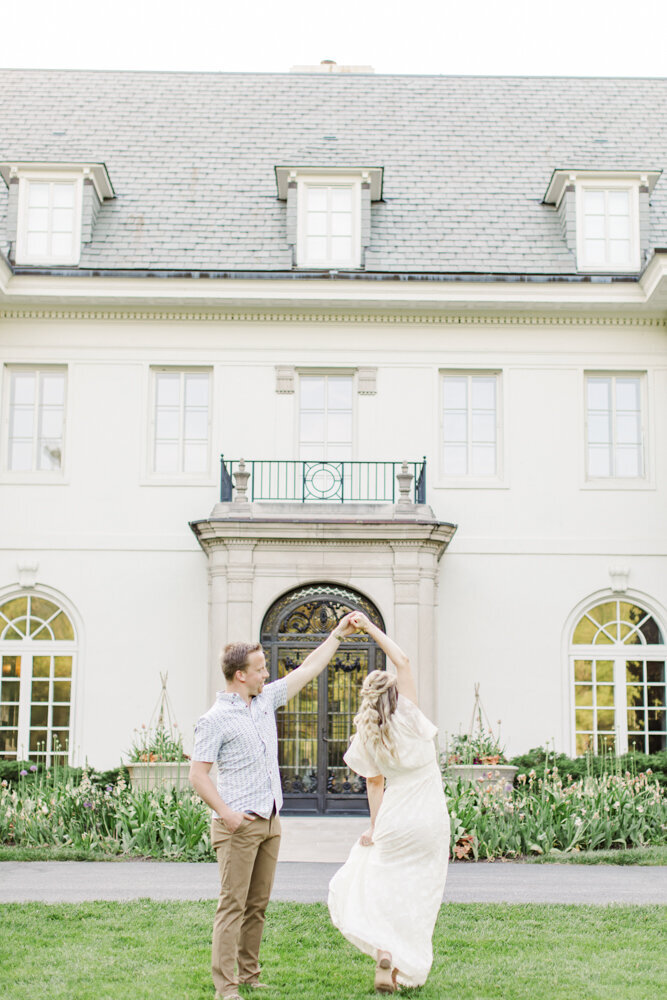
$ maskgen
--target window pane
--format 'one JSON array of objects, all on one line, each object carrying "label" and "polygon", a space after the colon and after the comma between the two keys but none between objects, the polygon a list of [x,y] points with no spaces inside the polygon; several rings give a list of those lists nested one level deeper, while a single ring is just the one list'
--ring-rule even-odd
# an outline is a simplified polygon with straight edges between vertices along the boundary
[{"label": "window pane", "polygon": [[329,411],[327,423],[327,440],[339,442],[344,441],[346,442],[351,440],[352,432],[352,418],[351,413],[343,411]]},{"label": "window pane", "polygon": [[42,375],[41,388],[42,403],[48,405],[62,405],[64,402],[65,386],[65,377],[64,373],[45,373]]},{"label": "window pane", "polygon": [[613,661],[603,661],[601,660],[596,662],[596,680],[598,683],[603,682],[613,682]]},{"label": "window pane", "polygon": [[471,474],[477,476],[485,476],[494,475],[496,471],[496,466],[495,445],[490,445],[473,444],[471,451]]},{"label": "window pane", "polygon": [[611,476],[611,453],[609,448],[591,446],[588,450],[588,474],[592,477],[607,477]]},{"label": "window pane", "polygon": [[585,257],[588,262],[592,264],[603,264],[605,261],[605,241],[596,239],[585,239]]},{"label": "window pane", "polygon": [[34,706],[31,708],[30,721],[31,726],[36,727],[43,727],[48,725],[48,714],[49,708],[47,704],[42,706]]},{"label": "window pane", "polygon": [[10,471],[28,471],[32,469],[32,456],[33,448],[32,443],[27,443],[13,442],[10,447],[9,464]]},{"label": "window pane", "polygon": [[323,260],[326,258],[327,244],[327,238],[318,236],[312,237],[309,236],[306,241],[307,249],[307,257],[311,260]]},{"label": "window pane", "polygon": [[70,698],[71,682],[63,680],[54,682],[53,689],[53,697],[55,702],[69,702]]},{"label": "window pane", "polygon": [[208,443],[201,444],[189,442],[184,445],[184,471],[192,473],[203,473],[207,472],[208,466]]},{"label": "window pane", "polygon": [[656,683],[665,684],[665,663],[658,661],[651,661],[646,664],[647,679],[648,683]]},{"label": "window pane", "polygon": [[177,373],[161,373],[156,375],[156,397],[158,406],[178,406],[180,402],[180,375]]},{"label": "window pane", "polygon": [[596,699],[598,707],[606,707],[614,705],[614,690],[613,685],[596,685]]},{"label": "window pane", "polygon": [[574,632],[573,641],[576,644],[588,644],[593,643],[594,637],[598,627],[585,615],[579,622]]},{"label": "window pane", "polygon": [[29,232],[27,236],[27,251],[30,256],[47,256],[48,252],[47,233]]},{"label": "window pane", "polygon": [[352,217],[350,214],[336,213],[331,216],[331,232],[333,236],[338,237],[347,236],[345,237],[350,237],[352,233]]},{"label": "window pane", "polygon": [[300,381],[300,399],[302,409],[314,409],[323,408],[325,404],[325,381],[324,377],[319,377],[303,376]]},{"label": "window pane", "polygon": [[591,444],[611,443],[611,424],[610,415],[606,413],[602,414],[594,414],[590,413],[588,419],[588,439]]},{"label": "window pane", "polygon": [[344,188],[331,188],[331,210],[335,213],[352,213],[352,187]]},{"label": "window pane", "polygon": [[21,408],[15,407],[11,413],[10,436],[14,438],[32,438],[34,431],[34,423],[35,411],[33,407],[27,408]]},{"label": "window pane", "polygon": [[71,641],[75,638],[72,624],[63,611],[50,623],[56,640],[65,641]]},{"label": "window pane", "polygon": [[12,378],[13,398],[14,405],[22,405],[33,404],[35,400],[35,395],[36,377],[34,373],[14,373]]},{"label": "window pane", "polygon": [[616,422],[616,430],[617,442],[620,444],[638,444],[641,439],[641,427],[639,414],[633,413],[617,413]]},{"label": "window pane", "polygon": [[55,183],[53,186],[53,203],[54,209],[70,208],[74,208],[74,184],[70,183]]},{"label": "window pane", "polygon": [[40,470],[52,471],[60,468],[62,460],[62,451],[59,442],[47,441],[41,441],[38,456],[38,466]]},{"label": "window pane", "polygon": [[56,677],[68,678],[71,677],[72,669],[72,656],[55,656],[55,667],[54,672]]},{"label": "window pane", "polygon": [[327,217],[326,213],[313,212],[309,212],[307,218],[307,232],[310,237],[326,237],[327,233]]},{"label": "window pane", "polygon": [[611,216],[608,222],[608,229],[610,240],[621,240],[626,241],[629,247],[630,231],[630,219],[626,216]]},{"label": "window pane", "polygon": [[446,412],[444,416],[443,429],[444,437],[446,442],[461,442],[465,443],[467,440],[467,417],[465,413]]},{"label": "window pane", "polygon": [[27,225],[28,231],[32,233],[47,233],[49,216],[48,208],[30,208],[28,212]]},{"label": "window pane", "polygon": [[307,203],[307,207],[308,211],[316,211],[327,212],[327,207],[328,193],[326,187],[306,187]]},{"label": "window pane", "polygon": [[611,264],[623,264],[630,261],[630,242],[626,240],[619,240],[615,239],[610,241],[609,246],[609,259]]},{"label": "window pane", "polygon": [[344,377],[332,376],[327,379],[327,405],[329,409],[351,409],[352,403],[352,377]]},{"label": "window pane", "polygon": [[[53,715],[52,724],[56,727],[65,727],[69,726],[70,709],[69,705],[53,706]],[[65,745],[65,738],[67,734],[60,734],[61,744]]]},{"label": "window pane", "polygon": [[49,678],[51,670],[51,658],[48,656],[35,656],[33,659],[33,678]]},{"label": "window pane", "polygon": [[644,730],[645,724],[644,712],[634,709],[632,710],[628,710],[627,715],[627,727],[630,732],[639,732]]},{"label": "window pane", "polygon": [[187,407],[194,406],[198,406],[207,407],[209,394],[209,376],[205,374],[190,374],[185,376],[185,402]]},{"label": "window pane", "polygon": [[604,239],[605,233],[605,221],[604,216],[589,216],[591,215],[585,217],[585,222],[584,231],[587,239]]},{"label": "window pane", "polygon": [[443,397],[445,409],[467,409],[467,379],[464,377],[445,377],[443,381]]},{"label": "window pane", "polygon": [[495,410],[495,394],[496,382],[495,378],[487,378],[473,377],[471,380],[471,387],[472,407],[475,409],[491,409]]},{"label": "window pane", "polygon": [[608,710],[598,710],[597,715],[597,727],[599,731],[613,731],[615,722],[615,714],[613,710]]},{"label": "window pane", "polygon": [[641,461],[641,450],[636,447],[620,447],[616,449],[616,476],[626,478],[642,476]]},{"label": "window pane", "polygon": [[5,678],[2,682],[2,701],[7,704],[18,703],[20,699],[20,681],[7,679]]},{"label": "window pane", "polygon": [[53,233],[67,234],[70,238],[73,231],[74,220],[72,210],[65,208],[54,209],[52,213],[52,229]]},{"label": "window pane", "polygon": [[155,472],[178,472],[178,444],[169,444],[157,442],[155,446]]},{"label": "window pane", "polygon": [[41,438],[60,439],[62,435],[63,423],[63,411],[60,409],[50,409],[42,411],[41,428]]},{"label": "window pane", "polygon": [[156,416],[156,437],[161,440],[177,440],[179,435],[179,426],[180,414],[178,410],[164,409],[158,409]]},{"label": "window pane", "polygon": [[605,213],[605,195],[604,191],[590,191],[584,191],[584,210],[587,215],[600,215]]},{"label": "window pane", "polygon": [[331,238],[332,260],[347,261],[351,259],[352,255],[352,241],[350,237],[344,237],[336,236]]},{"label": "window pane", "polygon": [[465,446],[446,444],[444,448],[443,468],[446,475],[463,475],[467,473],[467,449]]},{"label": "window pane", "polygon": [[616,381],[616,401],[617,409],[622,410],[632,410],[639,411],[640,407],[640,386],[639,379],[634,379],[618,378]]},{"label": "window pane", "polygon": [[28,203],[30,207],[48,207],[49,203],[49,183],[29,182],[28,195]]},{"label": "window pane", "polygon": [[591,685],[575,685],[575,704],[579,707],[593,707],[593,690]]},{"label": "window pane", "polygon": [[49,681],[33,680],[32,685],[32,702],[47,702],[49,698]]},{"label": "window pane", "polygon": [[588,408],[592,410],[604,410],[606,411],[610,409],[610,393],[611,385],[609,379],[589,378],[587,381],[587,398]]},{"label": "window pane", "polygon": [[69,234],[57,233],[53,233],[51,243],[51,252],[54,257],[64,257],[70,255],[72,252],[72,236]]},{"label": "window pane", "polygon": [[593,711],[577,709],[575,713],[576,723],[576,729],[579,730],[589,731],[593,729]]},{"label": "window pane", "polygon": [[31,755],[39,751],[44,751],[47,743],[47,730],[31,730],[30,732],[29,747]]},{"label": "window pane", "polygon": [[190,440],[194,439],[203,440],[207,440],[208,436],[208,415],[206,411],[198,410],[190,411],[185,412],[185,422],[184,435],[186,439]]},{"label": "window pane", "polygon": [[609,214],[613,216],[618,215],[629,215],[630,209],[629,191],[620,191],[610,190],[608,193],[608,208]]},{"label": "window pane", "polygon": [[324,412],[302,412],[300,420],[300,438],[304,443],[324,442],[325,438],[325,433]]},{"label": "window pane", "polygon": [[472,438],[473,442],[495,442],[496,431],[495,420],[495,415],[473,413],[472,420]]}]

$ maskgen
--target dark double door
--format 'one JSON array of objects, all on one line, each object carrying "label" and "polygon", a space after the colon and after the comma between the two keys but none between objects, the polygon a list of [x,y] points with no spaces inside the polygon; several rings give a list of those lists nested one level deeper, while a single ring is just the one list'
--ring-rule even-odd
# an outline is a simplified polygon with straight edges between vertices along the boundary
[{"label": "dark double door", "polygon": [[[344,639],[325,671],[277,713],[280,770],[286,813],[346,813],[367,810],[364,779],[349,770],[342,759],[354,730],[353,721],[359,707],[359,693],[364,677],[372,670],[385,668],[385,654],[362,632]],[[286,595],[273,606],[265,617],[261,638],[273,680],[287,675],[301,664],[308,654],[321,643],[344,615],[353,610],[360,610],[383,629],[383,622],[376,608],[361,595],[349,590],[324,584],[302,588]]]}]

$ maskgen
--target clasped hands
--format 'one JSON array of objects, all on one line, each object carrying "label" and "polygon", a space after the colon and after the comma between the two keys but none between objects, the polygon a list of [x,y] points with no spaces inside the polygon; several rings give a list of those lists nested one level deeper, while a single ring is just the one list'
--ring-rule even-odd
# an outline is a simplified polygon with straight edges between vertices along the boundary
[{"label": "clasped hands", "polygon": [[367,627],[371,624],[367,616],[360,612],[355,611],[347,614],[339,621],[335,627],[334,632],[341,637],[347,636],[356,631],[367,631]]}]

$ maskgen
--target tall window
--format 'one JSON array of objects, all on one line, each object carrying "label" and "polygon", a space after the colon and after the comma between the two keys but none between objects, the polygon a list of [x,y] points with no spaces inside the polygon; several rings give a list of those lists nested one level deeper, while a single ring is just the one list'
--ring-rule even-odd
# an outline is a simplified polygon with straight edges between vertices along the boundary
[{"label": "tall window", "polygon": [[599,604],[584,614],[575,627],[571,648],[574,697],[574,725],[576,754],[590,750],[597,753],[607,749],[623,753],[629,749],[653,754],[667,747],[667,721],[666,676],[667,649],[661,629],[654,617],[642,607],[626,600],[614,599]]},{"label": "tall window", "polygon": [[443,446],[443,471],[446,476],[490,477],[498,475],[498,376],[494,374],[443,375],[442,384],[443,415],[442,420]]},{"label": "tall window", "polygon": [[641,400],[641,377],[635,376],[589,375],[586,380],[587,420],[587,473],[589,478],[637,478],[644,476]]},{"label": "tall window", "polygon": [[19,220],[16,255],[18,264],[77,264],[80,254],[81,232],[81,182],[77,180],[49,181],[23,178],[20,182],[19,201]]},{"label": "tall window", "polygon": [[638,220],[636,203],[637,193],[634,187],[590,188],[582,186],[580,191],[579,210],[581,214],[579,232],[579,267],[592,270],[634,270],[639,267],[637,230]]},{"label": "tall window", "polygon": [[13,597],[0,604],[0,653],[2,662],[0,678],[0,760],[28,759],[48,763],[67,760],[70,737],[73,671],[76,646],[73,625],[65,612],[51,600],[32,594]]},{"label": "tall window", "polygon": [[360,266],[360,241],[359,232],[360,190],[358,184],[311,184],[303,182],[300,189],[299,202],[300,229],[298,244],[298,262],[300,266],[326,267],[331,266],[356,267]]},{"label": "tall window", "polygon": [[300,458],[307,460],[351,460],[353,447],[353,377],[349,375],[301,375],[300,380],[300,403],[299,440]]},{"label": "tall window", "polygon": [[62,468],[63,458],[66,372],[62,369],[9,369],[9,406],[7,468],[11,471],[56,471]]},{"label": "tall window", "polygon": [[205,475],[209,469],[209,416],[210,372],[204,371],[155,370],[154,375],[154,402],[152,471],[159,474],[180,474]]}]

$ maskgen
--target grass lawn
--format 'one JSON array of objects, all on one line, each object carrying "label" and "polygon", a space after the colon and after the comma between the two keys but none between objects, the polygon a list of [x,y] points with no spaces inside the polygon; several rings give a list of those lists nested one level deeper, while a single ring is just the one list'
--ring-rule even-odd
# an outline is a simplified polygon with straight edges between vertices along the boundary
[{"label": "grass lawn", "polygon": [[[667,908],[656,906],[571,906],[450,904],[442,907],[434,938],[435,964],[425,988],[407,994],[430,1000],[649,1000],[667,979],[667,954],[663,946]],[[213,902],[164,903],[140,901],[131,903],[43,904],[7,904],[0,907],[3,946],[0,952],[0,980],[3,1000],[150,1000],[213,1000],[208,968]],[[372,962],[348,945],[331,925],[324,904],[273,903],[269,909],[263,947],[264,978],[272,987],[262,991],[263,1000],[349,1000],[372,997]]]},{"label": "grass lawn", "polygon": [[[544,855],[513,858],[495,859],[494,863],[503,863],[507,861],[531,863],[535,864],[556,863],[634,865],[654,866],[667,865],[667,846],[652,846],[609,850],[557,852]],[[0,845],[0,862],[13,861],[94,861],[123,862],[135,860],[156,861],[160,859],[135,855],[112,855],[99,851],[92,851],[68,847],[20,847],[8,845]],[[201,861],[216,862],[213,853],[208,857],[201,857]],[[474,862],[467,860],[452,863],[466,865]],[[176,858],[168,863],[179,863]]]}]

